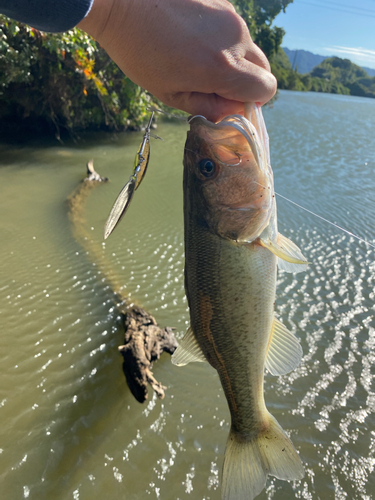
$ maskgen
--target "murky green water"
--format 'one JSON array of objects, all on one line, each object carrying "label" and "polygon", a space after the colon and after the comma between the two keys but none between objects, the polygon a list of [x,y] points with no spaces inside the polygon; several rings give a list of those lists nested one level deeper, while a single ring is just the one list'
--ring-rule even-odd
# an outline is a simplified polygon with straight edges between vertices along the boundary
[{"label": "murky green water", "polygon": [[[153,140],[150,169],[124,220],[104,246],[101,232],[110,207],[129,174],[141,134],[93,137],[77,145],[32,147],[0,147],[1,256],[0,261],[0,490],[2,499],[34,499],[219,500],[219,478],[230,418],[215,370],[202,364],[173,367],[167,354],[153,367],[156,378],[168,387],[163,402],[151,397],[143,407],[133,399],[124,381],[117,347],[124,339],[110,289],[103,273],[73,238],[65,201],[84,174],[85,162],[93,156],[97,170],[112,179],[91,192],[86,209],[88,233],[99,250],[104,253],[125,292],[155,315],[158,323],[175,327],[180,339],[188,322],[183,282],[182,156],[187,126],[177,123],[160,125],[158,132],[165,142]],[[271,478],[259,499],[375,499],[375,388],[374,251],[279,198],[279,230],[294,240],[312,263],[306,275],[279,274],[277,310],[282,319],[301,340],[305,356],[299,369],[280,378],[266,375],[266,405],[291,437],[306,467],[306,478],[291,484]],[[375,100],[316,94],[282,93],[274,108],[264,111],[271,142],[271,155],[277,192],[375,242]]]}]

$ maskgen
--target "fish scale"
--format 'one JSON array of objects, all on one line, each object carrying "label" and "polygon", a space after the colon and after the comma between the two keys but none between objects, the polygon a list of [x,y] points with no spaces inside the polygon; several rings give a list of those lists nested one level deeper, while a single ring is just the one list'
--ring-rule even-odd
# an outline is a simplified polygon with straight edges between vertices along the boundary
[{"label": "fish scale", "polygon": [[[231,241],[219,239],[213,234],[202,231],[196,231],[186,243],[186,272],[188,283],[187,294],[191,315],[191,325],[198,343],[212,366],[218,371],[229,405],[233,425],[240,431],[253,432],[256,425],[263,421],[264,404],[263,395],[263,376],[265,355],[271,331],[276,283],[276,257],[270,252],[260,246],[252,253],[248,249]],[[207,334],[204,314],[208,302],[212,311]],[[220,335],[224,330],[226,335]]]}]

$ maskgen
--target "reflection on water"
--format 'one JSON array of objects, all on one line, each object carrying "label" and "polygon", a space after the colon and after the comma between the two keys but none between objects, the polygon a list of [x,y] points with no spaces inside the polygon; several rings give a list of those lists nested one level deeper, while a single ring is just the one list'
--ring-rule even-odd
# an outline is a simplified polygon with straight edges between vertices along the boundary
[{"label": "reflection on water", "polygon": [[[106,276],[72,237],[66,199],[83,176],[86,161],[93,156],[97,170],[112,181],[93,190],[87,204],[87,230],[98,250],[104,253],[126,294],[149,310],[161,325],[173,326],[180,338],[189,322],[183,282],[182,159],[186,125],[167,123],[157,129],[165,142],[153,141],[149,171],[123,221],[106,243],[102,243],[103,226],[115,197],[129,176],[141,134],[93,137],[78,145],[11,148],[1,147],[1,202],[0,316],[1,320],[0,355],[1,384],[0,395],[0,489],[3,498],[13,499],[171,499],[219,500],[219,481],[223,454],[229,427],[229,413],[216,373],[208,365],[192,364],[182,368],[172,366],[166,354],[154,367],[156,378],[169,387],[162,402],[153,397],[142,407],[132,397],[125,384],[117,347],[124,339]],[[290,484],[270,478],[260,499],[375,499],[375,390],[374,251],[279,198],[279,230],[298,244],[312,263],[305,275],[279,274],[276,309],[283,321],[301,340],[305,356],[299,369],[282,377],[265,376],[266,405],[290,435],[306,467],[305,479]],[[271,153],[277,191],[316,212],[374,242],[375,102],[369,99],[315,94],[282,93],[274,108],[264,111],[271,139]]]}]

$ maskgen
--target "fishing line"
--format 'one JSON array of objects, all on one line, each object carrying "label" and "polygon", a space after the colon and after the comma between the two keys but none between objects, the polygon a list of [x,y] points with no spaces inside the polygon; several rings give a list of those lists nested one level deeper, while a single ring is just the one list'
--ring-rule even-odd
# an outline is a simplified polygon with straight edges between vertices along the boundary
[{"label": "fishing line", "polygon": [[163,114],[168,117],[178,119],[185,122],[188,122],[188,118],[180,115],[178,115],[164,111],[164,110],[152,106],[145,108],[149,111],[155,112]]},{"label": "fishing line", "polygon": [[365,243],[371,247],[375,249],[375,245],[362,238],[358,236],[346,229],[338,225],[319,215],[302,206],[291,200],[280,194],[275,191],[275,194],[280,197],[293,204],[303,210],[328,223],[360,241],[364,242]]},{"label": "fishing line", "polygon": [[[365,243],[371,247],[375,249],[375,245],[366,240],[365,239],[358,236],[346,229],[317,214],[282,195],[274,191],[275,194],[280,197],[291,203],[301,209],[322,220],[327,223],[344,232],[360,241],[364,242]],[[266,189],[266,186],[264,186],[256,181],[253,181],[257,184],[265,189]]]}]

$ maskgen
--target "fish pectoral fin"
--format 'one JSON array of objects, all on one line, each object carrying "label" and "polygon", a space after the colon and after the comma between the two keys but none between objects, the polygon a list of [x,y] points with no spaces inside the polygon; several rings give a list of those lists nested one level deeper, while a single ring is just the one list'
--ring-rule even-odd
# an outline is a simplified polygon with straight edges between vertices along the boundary
[{"label": "fish pectoral fin", "polygon": [[276,242],[275,241],[259,239],[259,244],[266,248],[278,257],[278,267],[283,270],[289,272],[295,272],[295,273],[307,270],[308,262],[297,245],[287,238],[279,233]]},{"label": "fish pectoral fin", "polygon": [[202,362],[206,361],[205,355],[203,353],[196,339],[193,331],[191,327],[189,327],[185,335],[175,351],[172,356],[172,363],[178,366],[183,366],[191,362]]},{"label": "fish pectoral fin", "polygon": [[265,366],[272,375],[282,375],[288,373],[296,368],[300,364],[303,354],[301,346],[297,338],[276,318],[274,318],[271,336],[265,363]]}]

